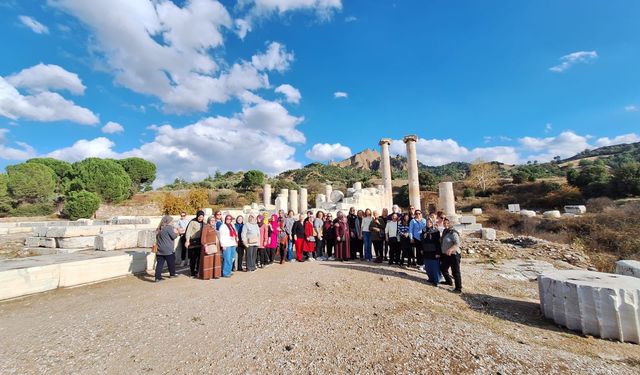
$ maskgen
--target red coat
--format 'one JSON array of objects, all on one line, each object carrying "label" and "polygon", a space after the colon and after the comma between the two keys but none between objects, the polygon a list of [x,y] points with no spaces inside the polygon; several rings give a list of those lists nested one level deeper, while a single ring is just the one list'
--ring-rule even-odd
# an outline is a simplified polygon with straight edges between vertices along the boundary
[{"label": "red coat", "polygon": [[302,250],[305,252],[311,252],[315,251],[315,241],[308,241],[308,238],[313,237],[314,237],[313,232],[314,230],[313,225],[307,218],[304,223],[304,229],[305,237],[303,243]]}]

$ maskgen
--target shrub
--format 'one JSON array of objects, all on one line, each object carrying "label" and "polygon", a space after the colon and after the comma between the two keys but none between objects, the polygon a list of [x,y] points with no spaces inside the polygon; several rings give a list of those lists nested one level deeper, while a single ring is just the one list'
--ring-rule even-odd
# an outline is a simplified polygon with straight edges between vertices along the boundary
[{"label": "shrub", "polygon": [[605,211],[606,209],[615,207],[615,203],[612,199],[605,197],[600,197],[598,198],[594,198],[590,199],[586,202],[587,212],[592,213],[597,213]]},{"label": "shrub", "polygon": [[54,172],[50,167],[37,163],[23,163],[6,167],[8,177],[7,184],[8,190],[11,196],[18,201],[26,203],[39,203],[51,199],[55,191],[56,185],[56,177]]},{"label": "shrub", "polygon": [[225,192],[219,194],[216,199],[216,204],[225,207],[232,207],[236,205],[237,193]]},{"label": "shrub", "polygon": [[76,220],[80,218],[91,218],[98,209],[100,205],[100,199],[98,195],[94,193],[82,190],[83,191],[70,192],[66,198],[64,207],[62,214],[70,220]]},{"label": "shrub", "polygon": [[475,192],[474,189],[470,188],[465,188],[463,191],[463,197],[468,198],[473,197],[475,196]]},{"label": "shrub", "polygon": [[173,215],[177,215],[184,211],[189,211],[188,205],[185,199],[169,193],[165,193],[163,197],[161,203],[162,214]]},{"label": "shrub", "polygon": [[74,179],[71,184],[71,190],[84,190],[96,193],[105,201],[117,203],[126,199],[130,196],[130,191],[132,184],[131,178],[120,164],[113,160],[108,159],[88,158],[84,160],[73,164],[73,169]]},{"label": "shrub", "polygon": [[194,211],[202,209],[208,206],[209,202],[208,195],[208,191],[205,189],[193,189],[188,192],[187,196],[186,201],[189,207]]},{"label": "shrub", "polygon": [[131,190],[133,194],[142,190],[147,191],[151,189],[151,185],[156,177],[156,165],[153,163],[141,158],[133,157],[122,159],[117,161],[124,169],[129,176],[132,182]]},{"label": "shrub", "polygon": [[51,215],[54,211],[54,207],[53,203],[24,203],[10,211],[9,215],[14,217],[33,216],[46,216]]},{"label": "shrub", "polygon": [[241,188],[247,190],[255,188],[260,186],[264,184],[265,179],[265,175],[263,172],[256,170],[249,170],[244,174],[243,178],[238,185]]}]

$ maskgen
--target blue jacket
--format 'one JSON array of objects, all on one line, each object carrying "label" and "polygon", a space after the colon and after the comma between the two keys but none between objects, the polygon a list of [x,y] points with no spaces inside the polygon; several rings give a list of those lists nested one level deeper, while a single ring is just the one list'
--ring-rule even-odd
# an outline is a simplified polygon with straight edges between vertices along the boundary
[{"label": "blue jacket", "polygon": [[426,219],[423,218],[419,221],[415,218],[410,221],[409,230],[409,238],[415,240],[420,241],[421,239],[421,235],[422,229],[426,227]]}]

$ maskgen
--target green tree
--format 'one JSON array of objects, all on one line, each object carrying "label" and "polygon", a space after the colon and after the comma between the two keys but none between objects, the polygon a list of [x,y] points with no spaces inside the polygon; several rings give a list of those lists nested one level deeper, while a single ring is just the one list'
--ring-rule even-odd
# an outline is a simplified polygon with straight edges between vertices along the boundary
[{"label": "green tree", "polygon": [[264,184],[265,178],[266,177],[264,173],[260,171],[256,170],[249,170],[244,174],[243,178],[237,186],[246,190],[252,189],[260,186]]},{"label": "green tree", "polygon": [[56,176],[53,170],[48,166],[38,163],[23,163],[6,167],[8,179],[7,184],[9,194],[17,201],[23,203],[34,203],[43,202],[49,200],[53,197],[56,187]]},{"label": "green tree", "polygon": [[612,170],[611,189],[614,195],[624,197],[636,195],[640,195],[640,163],[636,162],[628,162],[616,167]]},{"label": "green tree", "polygon": [[72,176],[73,168],[71,163],[64,161],[52,158],[33,158],[26,161],[28,163],[38,163],[47,166],[53,170],[56,176],[56,193],[61,194],[65,194],[68,188],[69,182]]},{"label": "green tree", "polygon": [[8,213],[12,207],[12,201],[9,195],[7,184],[8,182],[8,176],[5,174],[0,174],[0,215]]},{"label": "green tree", "polygon": [[433,191],[435,190],[438,183],[438,179],[429,171],[425,169],[421,169],[423,170],[419,170],[418,177],[420,188],[424,190]]},{"label": "green tree", "polygon": [[94,193],[83,190],[81,191],[70,192],[66,198],[64,207],[62,213],[63,215],[71,220],[76,220],[80,218],[91,218],[98,209],[100,204],[100,199],[98,195]]},{"label": "green tree", "polygon": [[606,165],[602,160],[599,159],[595,161],[581,160],[579,164],[581,168],[579,172],[575,170],[569,170],[567,173],[567,182],[571,185],[578,187],[583,195],[587,198],[602,196],[609,194],[609,187],[610,175]]},{"label": "green tree", "polygon": [[103,201],[116,203],[127,199],[130,195],[130,190],[132,182],[129,176],[122,166],[114,160],[94,158],[88,158],[84,160],[73,164],[73,170],[74,178],[71,184],[71,190],[84,190],[97,193]]},{"label": "green tree", "polygon": [[133,157],[116,161],[122,166],[129,176],[132,182],[132,193],[143,191],[148,191],[156,177],[156,165],[153,163],[141,158]]}]

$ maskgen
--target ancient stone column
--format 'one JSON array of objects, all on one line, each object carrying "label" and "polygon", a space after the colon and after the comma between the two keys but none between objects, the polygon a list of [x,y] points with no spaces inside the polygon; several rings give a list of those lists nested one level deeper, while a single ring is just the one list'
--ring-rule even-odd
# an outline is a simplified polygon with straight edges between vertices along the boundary
[{"label": "ancient stone column", "polygon": [[416,147],[417,135],[407,135],[403,140],[406,145],[408,168],[409,203],[417,210],[421,209],[420,195],[418,175],[418,168]]},{"label": "ancient stone column", "polygon": [[271,207],[271,185],[269,184],[265,184],[263,190],[263,199],[265,208],[268,208],[270,205]]},{"label": "ancient stone column", "polygon": [[331,195],[332,190],[333,192],[332,185],[327,184],[325,187],[325,195],[327,198],[328,200]]},{"label": "ancient stone column", "polygon": [[383,183],[384,189],[384,199],[383,206],[389,209],[393,206],[392,185],[392,180],[390,160],[389,147],[392,139],[384,138],[379,141],[379,145],[381,146],[381,160],[380,167],[382,174]]},{"label": "ancient stone column", "polygon": [[306,213],[306,212],[308,208],[308,202],[307,189],[305,188],[300,188],[299,193],[299,207],[300,213]]},{"label": "ancient stone column", "polygon": [[282,210],[286,212],[287,212],[288,208],[287,199],[288,201],[288,196],[286,196],[281,193],[280,193],[275,200],[275,208],[277,211]]},{"label": "ancient stone column", "polygon": [[294,190],[289,190],[289,195],[288,193],[289,199],[289,209],[294,211],[294,213],[298,214],[298,191]]},{"label": "ancient stone column", "polygon": [[455,205],[455,199],[452,182],[442,182],[438,184],[439,194],[439,209],[443,211],[446,216],[456,216]]}]

